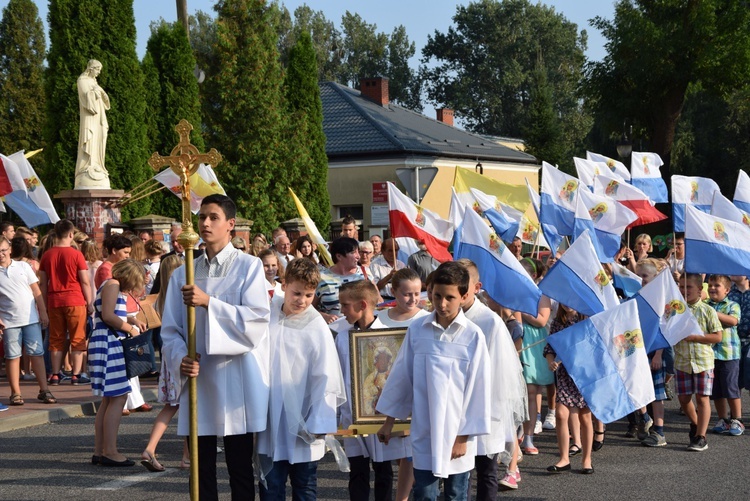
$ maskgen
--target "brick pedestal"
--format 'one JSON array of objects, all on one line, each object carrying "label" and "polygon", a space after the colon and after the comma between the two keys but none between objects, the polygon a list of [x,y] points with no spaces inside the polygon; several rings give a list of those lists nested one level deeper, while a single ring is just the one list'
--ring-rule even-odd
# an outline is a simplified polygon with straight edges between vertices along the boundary
[{"label": "brick pedestal", "polygon": [[78,189],[76,190],[66,190],[59,193],[54,198],[61,200],[64,205],[66,217],[74,223],[77,228],[94,238],[97,243],[101,244],[105,237],[105,225],[121,222],[120,208],[114,206],[114,202],[120,199],[125,194],[124,190],[86,189]]}]

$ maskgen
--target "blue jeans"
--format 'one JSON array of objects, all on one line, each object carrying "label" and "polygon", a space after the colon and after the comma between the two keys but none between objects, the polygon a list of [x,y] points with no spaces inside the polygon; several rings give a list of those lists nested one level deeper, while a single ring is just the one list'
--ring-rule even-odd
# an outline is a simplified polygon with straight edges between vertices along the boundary
[{"label": "blue jeans", "polygon": [[[414,468],[414,477],[415,481],[413,491],[413,497],[414,501],[434,501],[438,498],[439,492],[439,478],[433,475],[432,471],[426,470],[419,470]],[[468,492],[470,472],[452,475],[444,479],[444,497],[445,501],[455,500],[456,501],[466,501]]]},{"label": "blue jeans", "polygon": [[314,501],[317,496],[317,461],[292,464],[287,461],[278,461],[273,463],[273,467],[266,477],[267,488],[259,484],[260,501],[284,501],[286,498],[286,482],[288,476],[292,486],[292,501]]}]

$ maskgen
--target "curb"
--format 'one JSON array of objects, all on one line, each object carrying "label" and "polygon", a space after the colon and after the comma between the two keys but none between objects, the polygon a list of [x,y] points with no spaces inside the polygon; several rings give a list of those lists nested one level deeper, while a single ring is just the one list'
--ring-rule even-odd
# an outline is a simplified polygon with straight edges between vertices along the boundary
[{"label": "curb", "polygon": [[[47,410],[36,410],[10,417],[0,419],[0,433],[8,432],[60,421],[67,419],[85,416],[94,416],[101,400],[102,399],[86,402],[79,404],[71,404],[58,407]],[[154,389],[142,389],[141,392],[146,402],[155,402],[157,399],[157,391]]]}]

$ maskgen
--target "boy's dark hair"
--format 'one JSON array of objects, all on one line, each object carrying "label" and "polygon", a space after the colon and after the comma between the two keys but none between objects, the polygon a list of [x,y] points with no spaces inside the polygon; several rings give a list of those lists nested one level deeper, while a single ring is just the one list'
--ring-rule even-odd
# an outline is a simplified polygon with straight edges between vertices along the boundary
[{"label": "boy's dark hair", "polygon": [[317,265],[308,259],[296,259],[287,264],[284,274],[285,282],[287,286],[293,282],[301,282],[305,287],[315,289],[320,281],[320,273],[318,270]]},{"label": "boy's dark hair", "polygon": [[470,277],[468,270],[462,265],[456,262],[447,262],[440,265],[435,271],[435,275],[432,282],[433,285],[454,285],[458,287],[459,293],[463,296],[468,292]]},{"label": "boy's dark hair", "polygon": [[69,233],[74,232],[76,228],[74,224],[70,220],[62,219],[54,224],[54,234],[57,239],[61,239],[66,237]]},{"label": "boy's dark hair", "polygon": [[339,290],[339,297],[345,295],[357,301],[365,301],[370,309],[374,310],[379,300],[380,296],[376,286],[368,280],[357,280],[359,281],[349,282],[342,284]]},{"label": "boy's dark hair", "polygon": [[10,242],[11,250],[11,258],[15,259],[19,258],[34,259],[32,246],[28,242],[23,235],[14,237]]},{"label": "boy's dark hair", "polygon": [[678,240],[679,239],[684,240],[685,238],[685,233],[683,232],[675,232],[674,237],[674,241]]},{"label": "boy's dark hair", "polygon": [[212,194],[202,199],[201,207],[208,204],[215,204],[219,206],[223,211],[225,215],[226,219],[236,219],[236,206],[233,200],[229,197],[225,195],[217,194]]},{"label": "boy's dark hair", "polygon": [[353,238],[345,237],[341,237],[336,239],[331,243],[330,250],[331,255],[334,263],[338,262],[338,255],[345,256],[349,253],[359,249],[359,242]]},{"label": "boy's dark hair", "polygon": [[435,270],[434,270],[428,274],[425,280],[425,286],[426,288],[431,286],[434,282]]},{"label": "boy's dark hair", "polygon": [[351,224],[355,225],[355,228],[357,225],[356,220],[353,216],[349,215],[346,215],[342,220],[342,226]]},{"label": "boy's dark hair", "polygon": [[404,268],[395,272],[392,278],[391,282],[392,288],[394,291],[399,289],[400,285],[404,282],[409,281],[417,281],[421,284],[421,280],[419,276],[415,271],[410,268]]},{"label": "boy's dark hair", "polygon": [[153,230],[149,229],[140,229],[137,233],[138,237],[139,236],[144,233],[148,234],[152,239],[154,235],[154,234]]},{"label": "boy's dark hair", "polygon": [[711,281],[717,281],[721,283],[728,289],[730,289],[732,283],[730,277],[726,275],[716,274],[709,275],[707,280],[710,284]]},{"label": "boy's dark hair", "polygon": [[125,248],[132,248],[132,243],[130,239],[122,235],[118,234],[112,234],[104,240],[103,244],[105,249],[107,250],[108,254],[114,251],[118,251]]},{"label": "boy's dark hair", "polygon": [[0,233],[3,233],[9,229],[7,228],[14,227],[16,226],[11,222],[7,221],[2,221],[4,222],[0,222]]},{"label": "boy's dark hair", "polygon": [[696,287],[701,288],[703,283],[703,276],[698,273],[683,273],[680,277],[680,281],[684,280],[692,282]]}]

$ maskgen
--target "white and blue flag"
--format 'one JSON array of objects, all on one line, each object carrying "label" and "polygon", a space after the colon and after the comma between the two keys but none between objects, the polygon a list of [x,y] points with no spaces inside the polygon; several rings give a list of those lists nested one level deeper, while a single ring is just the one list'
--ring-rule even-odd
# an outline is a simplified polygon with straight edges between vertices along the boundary
[{"label": "white and blue flag", "polygon": [[615,262],[613,264],[613,277],[614,287],[621,290],[625,296],[629,298],[638,293],[642,286],[642,279],[637,275],[625,267]]},{"label": "white and blue flag", "polygon": [[492,299],[508,308],[530,314],[534,316],[538,315],[538,304],[542,293],[516,258],[499,237],[479,215],[467,207],[464,220],[460,227],[458,251],[454,254],[456,259],[467,258],[473,261],[477,266],[484,289]]},{"label": "white and blue flag", "polygon": [[665,268],[649,283],[642,288],[634,298],[638,305],[641,326],[646,352],[651,353],[659,349],[665,349],[673,346],[686,337],[694,334],[699,335],[703,334],[699,324],[688,307],[673,277],[669,268]]},{"label": "white and blue flag", "polygon": [[750,228],[740,223],[703,213],[689,204],[686,208],[685,235],[685,270],[690,273],[705,273],[729,275],[750,275]]},{"label": "white and blue flag", "polygon": [[611,262],[620,249],[622,235],[627,227],[639,218],[637,214],[621,203],[605,195],[592,193],[586,190],[579,190],[575,219],[574,237],[578,236],[585,228],[594,228],[590,233],[601,262]]},{"label": "white and blue flag", "polygon": [[562,242],[563,237],[559,235],[555,227],[542,221],[540,215],[540,195],[532,188],[527,179],[525,179],[531,203],[541,227],[542,234],[552,252],[556,252]]},{"label": "white and blue flag", "polygon": [[581,234],[547,273],[539,285],[542,293],[575,310],[585,315],[591,316],[620,304],[610,278],[601,266],[588,231]]},{"label": "white and blue flag", "polygon": [[610,171],[623,180],[629,182],[631,179],[631,175],[627,168],[623,163],[609,157],[599,154],[587,151],[586,154],[586,159],[591,161],[604,163],[610,170]]},{"label": "white and blue flag", "polygon": [[746,212],[750,213],[750,176],[743,170],[740,168],[733,201],[736,206]]},{"label": "white and blue flag", "polygon": [[609,169],[605,162],[597,162],[576,157],[574,157],[574,162],[579,179],[583,183],[591,190],[593,190],[594,180],[598,175],[608,179],[622,181],[622,178]]},{"label": "white and blue flag", "polygon": [[473,208],[477,213],[487,218],[497,234],[501,237],[504,242],[512,242],[518,233],[523,213],[509,206],[504,206],[499,202],[495,196],[489,195],[475,188],[470,188],[470,192],[475,200]]},{"label": "white and blue flag", "polygon": [[693,177],[674,175],[671,177],[672,192],[673,223],[675,232],[685,232],[685,214],[686,206],[690,205],[705,213],[709,213],[711,208],[714,192],[720,191],[719,187],[716,182],[709,178],[693,176]]},{"label": "white and blue flag", "polygon": [[744,224],[746,226],[750,226],[750,214],[743,210],[733,203],[719,192],[715,192],[711,209],[710,214],[714,216]]},{"label": "white and blue flag", "polygon": [[639,323],[638,306],[635,301],[629,301],[604,312],[600,313],[549,336],[547,340],[582,394],[592,413],[604,423],[613,422],[640,408],[644,407],[655,399],[649,363]]},{"label": "white and blue flag", "polygon": [[574,227],[574,218],[576,203],[576,196],[580,186],[580,180],[559,170],[546,162],[542,162],[542,179],[540,213],[540,223],[552,225],[559,235],[572,235]]},{"label": "white and blue flag", "polygon": [[645,193],[653,201],[657,203],[668,203],[668,197],[667,187],[661,175],[660,168],[664,163],[658,154],[649,152],[637,152],[633,151],[631,159],[631,184]]}]

